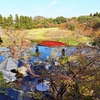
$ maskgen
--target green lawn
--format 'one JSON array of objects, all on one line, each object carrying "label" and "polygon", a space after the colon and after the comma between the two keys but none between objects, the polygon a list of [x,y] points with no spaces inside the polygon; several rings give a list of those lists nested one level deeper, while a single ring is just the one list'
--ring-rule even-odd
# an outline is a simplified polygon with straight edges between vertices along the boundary
[{"label": "green lawn", "polygon": [[72,31],[68,30],[62,30],[58,28],[41,28],[37,29],[33,29],[28,31],[28,35],[27,38],[33,41],[37,41],[48,40],[55,40],[68,43],[70,45],[77,45],[82,42],[83,43],[88,42],[86,41],[90,41],[88,40],[90,39],[82,35],[78,35],[78,34]]},{"label": "green lawn", "polygon": [[[89,42],[89,38],[86,37],[82,35],[79,35],[75,32],[68,30],[64,30],[57,28],[39,28],[37,29],[27,30],[26,29],[27,33],[26,39],[28,39],[34,42],[35,41],[41,41],[50,40],[54,40],[64,42],[68,44],[69,45],[77,45],[82,42],[83,43],[87,42],[88,40]],[[7,40],[5,35],[3,36],[2,36],[5,43],[8,44],[6,42]]]},{"label": "green lawn", "polygon": [[54,31],[58,29],[59,28],[39,28],[37,29],[33,29],[28,31],[29,35],[27,37],[28,39],[33,40],[47,40],[51,38],[44,35],[50,31]]}]

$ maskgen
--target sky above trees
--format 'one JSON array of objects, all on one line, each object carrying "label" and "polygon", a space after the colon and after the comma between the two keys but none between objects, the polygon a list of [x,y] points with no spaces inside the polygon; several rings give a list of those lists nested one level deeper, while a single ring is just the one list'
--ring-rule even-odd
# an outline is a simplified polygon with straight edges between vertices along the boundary
[{"label": "sky above trees", "polygon": [[83,15],[89,15],[91,13],[100,12],[100,0],[0,0],[0,14],[1,14],[6,17],[10,15],[8,14],[13,14],[11,15],[15,16],[15,14],[21,15],[32,16],[32,17],[40,15],[41,16],[47,17],[51,17],[55,18],[59,16],[63,16],[68,18],[71,17],[77,17]]}]

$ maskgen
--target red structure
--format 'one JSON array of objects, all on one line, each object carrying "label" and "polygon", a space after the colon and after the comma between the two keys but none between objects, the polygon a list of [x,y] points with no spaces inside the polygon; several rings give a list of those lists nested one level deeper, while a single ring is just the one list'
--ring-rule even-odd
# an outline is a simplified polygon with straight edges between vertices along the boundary
[{"label": "red structure", "polygon": [[45,41],[38,43],[38,45],[49,46],[49,47],[62,46],[68,46],[68,44],[60,42],[54,41]]}]

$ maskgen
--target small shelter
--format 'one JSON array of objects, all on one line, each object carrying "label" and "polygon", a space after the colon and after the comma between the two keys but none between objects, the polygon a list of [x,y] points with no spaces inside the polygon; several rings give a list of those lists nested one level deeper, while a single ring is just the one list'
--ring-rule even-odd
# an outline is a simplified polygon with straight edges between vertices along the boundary
[{"label": "small shelter", "polygon": [[1,71],[3,75],[6,80],[6,82],[11,82],[16,80],[16,79],[15,75],[17,74],[10,72],[12,71],[6,70],[0,70]]},{"label": "small shelter", "polygon": [[11,72],[11,70],[16,69],[17,68],[17,64],[14,59],[10,58],[7,58],[7,59],[0,63],[0,70],[3,74],[3,75],[6,80],[6,82],[9,82],[17,80],[16,79],[15,75],[17,74]]},{"label": "small shelter", "polygon": [[14,59],[10,57],[10,58],[5,59],[1,64],[0,62],[0,70],[6,69],[7,70],[12,70],[17,68],[17,63]]}]

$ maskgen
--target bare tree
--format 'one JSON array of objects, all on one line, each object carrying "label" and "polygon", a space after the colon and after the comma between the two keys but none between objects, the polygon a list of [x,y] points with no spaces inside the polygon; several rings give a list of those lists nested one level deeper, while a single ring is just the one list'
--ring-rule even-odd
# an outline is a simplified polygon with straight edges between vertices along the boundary
[{"label": "bare tree", "polygon": [[7,43],[6,44],[9,49],[10,49],[12,57],[15,59],[18,59],[18,55],[21,54],[25,53],[24,52],[24,50],[29,49],[31,45],[31,41],[27,40],[26,41],[27,32],[22,30],[17,30],[9,29],[4,32],[4,33],[7,37],[7,41],[6,39]]}]

